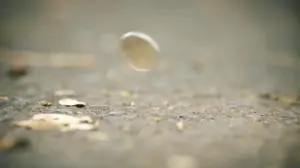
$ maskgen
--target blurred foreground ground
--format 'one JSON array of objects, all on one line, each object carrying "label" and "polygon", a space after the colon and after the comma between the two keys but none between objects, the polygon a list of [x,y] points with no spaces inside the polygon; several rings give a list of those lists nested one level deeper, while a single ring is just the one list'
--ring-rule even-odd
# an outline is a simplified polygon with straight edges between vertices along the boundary
[{"label": "blurred foreground ground", "polygon": [[[1,134],[29,138],[30,144],[26,149],[0,152],[1,167],[25,168],[38,167],[126,167],[130,168],[155,167],[185,168],[189,167],[226,168],[252,167],[273,168],[287,168],[300,167],[300,148],[299,125],[300,106],[288,104],[284,102],[264,100],[257,97],[260,93],[276,93],[294,98],[300,94],[300,58],[297,54],[297,19],[294,13],[278,1],[267,6],[214,1],[179,1],[175,3],[171,1],[111,1],[81,4],[74,1],[59,12],[57,7],[52,8],[47,15],[40,5],[37,9],[34,5],[10,5],[1,19],[1,43],[3,48],[36,53],[74,53],[95,55],[94,65],[86,69],[47,67],[31,67],[27,75],[17,78],[7,77],[8,64],[1,64],[0,96],[7,96],[9,101],[0,102]],[[81,132],[65,133],[49,131],[30,131],[9,126],[10,121],[29,118],[32,114],[52,112],[74,115],[88,115],[100,120],[99,131],[109,137],[97,139],[86,138],[91,132]],[[162,51],[161,64],[151,73],[138,73],[128,67],[118,50],[118,39],[121,34],[131,30],[138,30],[148,33],[161,45]],[[54,96],[54,92],[61,89],[72,89],[77,93],[76,98],[89,104],[84,108],[70,108],[59,106],[56,102],[60,99]],[[43,107],[37,103],[43,99],[53,103],[52,107]],[[175,124],[182,120],[186,128],[180,131]],[[3,51],[1,58],[7,57]]]}]

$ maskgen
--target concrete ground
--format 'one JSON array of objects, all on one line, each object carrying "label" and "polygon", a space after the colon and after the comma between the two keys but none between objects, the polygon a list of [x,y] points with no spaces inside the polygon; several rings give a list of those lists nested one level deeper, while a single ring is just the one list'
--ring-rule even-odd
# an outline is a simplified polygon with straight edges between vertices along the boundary
[{"label": "concrete ground", "polygon": [[[7,96],[9,101],[0,102],[0,128],[1,136],[7,135],[29,139],[29,145],[25,148],[0,152],[1,167],[23,168],[42,167],[87,167],[162,168],[166,167],[173,168],[240,168],[293,168],[300,167],[299,106],[280,101],[267,100],[259,98],[259,93],[276,93],[294,98],[300,94],[300,72],[299,61],[294,44],[297,26],[292,12],[279,5],[275,5],[268,8],[249,4],[233,4],[227,1],[222,4],[218,1],[135,1],[109,1],[96,4],[72,6],[73,11],[64,15],[61,20],[54,17],[53,12],[50,17],[45,14],[36,15],[32,9],[32,14],[20,14],[16,18],[2,19],[6,24],[2,28],[1,43],[8,48],[47,52],[68,52],[91,53],[96,55],[96,65],[87,69],[44,67],[31,67],[27,74],[18,78],[12,78],[7,75],[8,65],[2,64],[0,68],[0,96]],[[52,112],[73,115],[89,115],[101,121],[97,132],[105,134],[108,138],[93,139],[87,138],[92,132],[31,131],[11,126],[12,121],[26,119],[34,114]],[[157,40],[162,50],[161,61],[157,68],[148,73],[137,72],[131,69],[118,51],[118,39],[121,34],[131,30],[139,30],[147,33]],[[89,104],[84,108],[61,107],[57,102],[59,98],[54,96],[54,92],[61,89],[72,89],[77,93],[76,98]],[[44,107],[38,104],[42,99],[53,103],[52,107]],[[183,121],[185,128],[178,131],[178,121]],[[20,20],[24,21],[20,27]]]}]

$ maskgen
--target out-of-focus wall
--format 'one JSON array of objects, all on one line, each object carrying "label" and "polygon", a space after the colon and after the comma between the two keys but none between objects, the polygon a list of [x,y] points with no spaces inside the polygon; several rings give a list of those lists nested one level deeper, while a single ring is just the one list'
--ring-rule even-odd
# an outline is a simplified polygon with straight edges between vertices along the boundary
[{"label": "out-of-focus wall", "polygon": [[[300,90],[298,70],[293,70],[300,65],[299,48],[299,2],[295,0],[187,0],[90,0],[83,1],[79,0],[50,0],[46,1],[36,0],[2,0],[0,6],[0,48],[5,47],[17,50],[41,51],[46,53],[53,52],[72,52],[93,54],[97,56],[98,62],[105,61],[101,66],[113,67],[115,63],[120,62],[118,40],[122,33],[133,30],[137,30],[145,32],[152,36],[160,44],[162,51],[162,61],[174,68],[183,68],[191,62],[200,61],[205,67],[206,78],[201,79],[201,82],[217,85],[230,85],[238,83],[242,86],[249,85],[254,86],[253,82],[262,90],[273,88],[276,89],[284,86],[294,92],[295,88]],[[194,85],[199,84],[197,80]]]},{"label": "out-of-focus wall", "polygon": [[92,52],[100,50],[101,38],[109,38],[111,34],[103,35],[109,31],[118,35],[122,32],[133,29],[143,29],[152,31],[161,34],[169,34],[174,38],[180,37],[183,41],[189,41],[189,38],[193,38],[197,37],[200,44],[217,43],[235,38],[240,40],[231,43],[240,43],[240,41],[247,41],[248,36],[252,32],[261,38],[265,38],[268,47],[276,49],[292,50],[296,48],[298,31],[297,19],[294,7],[297,1],[291,0],[268,0],[264,1],[250,0],[241,1],[227,0],[189,0],[185,1],[163,0],[129,0],[125,1],[117,0],[82,1],[74,0],[54,0],[42,1],[26,0],[22,1],[12,0],[5,0],[0,2],[1,19],[0,44],[2,46],[16,48],[26,48],[38,50],[60,50],[88,52]]}]

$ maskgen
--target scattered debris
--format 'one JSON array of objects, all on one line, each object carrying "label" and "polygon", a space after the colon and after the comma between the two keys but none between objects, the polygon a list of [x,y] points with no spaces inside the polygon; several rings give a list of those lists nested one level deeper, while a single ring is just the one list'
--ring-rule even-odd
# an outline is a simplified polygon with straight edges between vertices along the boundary
[{"label": "scattered debris", "polygon": [[64,99],[59,100],[59,104],[65,106],[75,106],[79,108],[87,106],[86,105],[86,103],[84,102],[79,101],[75,99],[66,98]]},{"label": "scattered debris", "polygon": [[71,115],[59,114],[50,113],[46,114],[37,114],[33,116],[30,120],[18,121],[13,123],[17,126],[35,130],[41,130],[58,129],[62,131],[82,130],[84,131],[96,129],[96,128],[99,124],[99,122],[93,122],[93,121],[90,117],[86,116],[79,117],[69,116]]},{"label": "scattered debris", "polygon": [[4,137],[0,139],[0,151],[2,151],[14,149],[18,149],[26,147],[30,146],[29,145],[29,140],[24,138],[10,137],[6,136],[8,137]]},{"label": "scattered debris", "polygon": [[160,49],[158,45],[154,39],[153,39],[148,35],[141,32],[139,32],[131,31],[124,34],[121,38],[121,45],[124,56],[128,59],[132,68],[138,71],[148,71],[153,68],[157,65]]},{"label": "scattered debris", "polygon": [[183,130],[185,127],[183,120],[182,119],[180,120],[176,123],[177,128],[179,131],[183,131]]},{"label": "scattered debris", "polygon": [[39,104],[43,106],[48,107],[52,105],[52,103],[47,101],[40,101]]},{"label": "scattered debris", "polygon": [[195,168],[197,167],[197,163],[195,159],[190,156],[186,155],[174,155],[170,157],[169,157],[167,161],[167,164],[169,168]]},{"label": "scattered debris", "polygon": [[66,96],[66,97],[75,96],[76,95],[75,91],[71,90],[59,90],[55,91],[54,95],[59,97]]},{"label": "scattered debris", "polygon": [[0,102],[4,102],[9,101],[9,98],[5,96],[0,96]]}]

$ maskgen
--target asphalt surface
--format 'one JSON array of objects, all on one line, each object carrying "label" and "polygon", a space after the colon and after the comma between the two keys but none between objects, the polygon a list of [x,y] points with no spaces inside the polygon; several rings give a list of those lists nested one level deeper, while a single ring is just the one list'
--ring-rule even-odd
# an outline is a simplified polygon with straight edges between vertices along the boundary
[{"label": "asphalt surface", "polygon": [[[162,168],[166,167],[179,168],[199,167],[204,168],[255,168],[293,168],[300,167],[300,147],[299,124],[300,106],[288,104],[284,102],[262,99],[257,96],[261,93],[276,93],[290,97],[298,97],[300,89],[300,78],[299,57],[295,56],[292,48],[289,44],[293,23],[282,15],[281,21],[277,15],[266,16],[256,11],[233,10],[230,5],[214,10],[221,12],[209,12],[209,4],[204,7],[194,2],[173,5],[156,2],[134,4],[133,2],[116,5],[112,3],[107,7],[99,7],[99,19],[101,24],[85,26],[88,30],[100,36],[100,44],[89,40],[91,48],[85,48],[80,44],[85,38],[74,35],[77,47],[70,45],[71,38],[65,37],[69,41],[65,42],[55,39],[41,40],[46,36],[37,36],[27,43],[19,42],[27,39],[22,33],[9,43],[16,47],[35,48],[37,43],[43,46],[51,45],[52,50],[64,50],[96,53],[97,57],[96,66],[85,69],[67,68],[30,68],[27,75],[17,78],[12,78],[7,75],[8,65],[1,64],[0,95],[9,97],[9,101],[0,103],[1,136],[7,135],[28,139],[28,146],[7,151],[1,151],[0,156],[1,167],[23,168],[42,167],[95,167]],[[133,29],[147,32],[161,45],[162,51],[161,61],[158,67],[149,73],[143,73],[132,70],[120,55],[116,43],[118,38],[122,33]],[[100,121],[97,132],[107,135],[108,139],[92,139],[86,137],[92,132],[80,131],[70,132],[25,130],[11,126],[10,122],[28,118],[37,113],[53,113],[55,112],[77,116],[88,115]],[[73,89],[76,93],[76,98],[87,103],[85,108],[64,107],[57,104],[60,97],[55,96],[54,92],[63,89]],[[42,99],[53,103],[52,107],[44,107],[38,104]],[[184,130],[178,130],[177,121],[184,121]],[[76,34],[78,30],[70,28],[69,32]],[[33,32],[46,31],[40,27]],[[215,9],[221,5],[212,5]],[[277,18],[273,23],[271,18]]]}]

